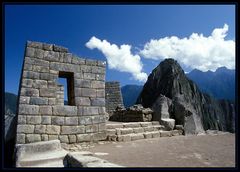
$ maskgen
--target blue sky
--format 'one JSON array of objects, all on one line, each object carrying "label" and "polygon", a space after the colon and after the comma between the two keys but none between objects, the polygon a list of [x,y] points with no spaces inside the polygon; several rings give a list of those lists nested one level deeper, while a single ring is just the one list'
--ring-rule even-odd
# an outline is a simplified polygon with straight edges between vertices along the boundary
[{"label": "blue sky", "polygon": [[[183,45],[196,45],[190,41],[201,40],[207,41],[205,45],[209,42],[213,42],[213,47],[231,47],[235,41],[235,6],[231,5],[127,5],[28,5],[5,5],[5,91],[17,94],[23,60],[25,43],[28,40],[51,43],[68,47],[69,51],[81,57],[103,60],[107,61],[118,57],[127,52],[121,51],[120,46],[124,44],[131,46],[130,50],[127,54],[127,58],[135,58],[134,63],[142,64],[136,70],[129,69],[129,66],[123,66],[123,64],[111,65],[109,61],[106,74],[106,81],[120,81],[121,85],[132,84],[142,85],[145,83],[139,79],[140,73],[148,75],[165,57],[176,57],[186,72],[188,72],[194,68],[210,70],[223,65],[220,62],[203,66],[198,64],[207,62],[209,56],[197,53],[194,46],[188,49],[194,50],[189,54]],[[114,44],[119,47],[115,51],[120,55],[115,57],[103,53],[104,48],[110,51]],[[233,53],[224,49],[220,52],[216,51],[218,58],[224,56],[230,56],[233,60]],[[213,31],[217,28],[221,28],[213,32],[219,37],[225,34],[218,45],[212,41]],[[174,52],[168,52],[169,42],[174,42],[178,47],[178,53]],[[167,48],[160,51],[154,51],[155,45],[160,49],[160,44]],[[212,52],[212,49],[202,47],[207,52]],[[106,40],[110,46],[105,46],[102,40]],[[194,33],[198,33],[199,35],[191,38],[189,37]],[[231,60],[229,60],[229,68],[233,67]],[[86,46],[89,41],[92,49]],[[93,37],[96,38],[94,42],[89,40]],[[207,58],[204,61],[200,61],[201,57]],[[181,58],[186,56],[190,58],[185,58],[181,62]],[[96,44],[96,40],[100,43],[98,47]],[[174,35],[177,38],[169,38]],[[193,56],[198,58],[192,60]],[[202,38],[199,34],[203,34]],[[186,37],[188,41],[184,41]]]}]

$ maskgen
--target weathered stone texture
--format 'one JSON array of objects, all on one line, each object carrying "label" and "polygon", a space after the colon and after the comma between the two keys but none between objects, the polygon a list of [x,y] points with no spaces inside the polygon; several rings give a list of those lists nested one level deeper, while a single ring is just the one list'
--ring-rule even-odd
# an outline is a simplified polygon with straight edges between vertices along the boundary
[{"label": "weathered stone texture", "polygon": [[122,96],[121,93],[120,86],[119,82],[106,82],[105,85],[105,89],[106,93],[105,91],[106,105],[106,109],[107,113],[112,114],[113,111],[118,107],[124,107],[123,102]]},{"label": "weathered stone texture", "polygon": [[[68,52],[68,49],[64,47],[52,44],[28,41],[26,45],[24,62],[23,67],[23,71],[20,84],[20,92],[18,114],[17,136],[16,141],[23,144],[39,141],[44,141],[58,139],[63,143],[74,143],[84,141],[103,139],[107,134],[103,135],[106,129],[105,122],[105,73],[106,63],[101,61],[80,58]],[[66,77],[68,86],[67,88],[57,82],[59,77]],[[68,89],[68,105],[64,105],[64,89]]]}]

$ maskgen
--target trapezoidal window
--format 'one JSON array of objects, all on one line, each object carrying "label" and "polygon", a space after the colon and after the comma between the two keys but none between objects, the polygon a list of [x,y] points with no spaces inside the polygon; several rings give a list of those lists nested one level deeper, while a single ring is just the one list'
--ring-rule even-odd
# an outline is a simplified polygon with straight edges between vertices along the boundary
[{"label": "trapezoidal window", "polygon": [[63,87],[64,92],[62,96],[65,98],[63,98],[64,102],[64,106],[65,105],[75,106],[74,89],[74,74],[73,72],[69,72],[59,71],[59,78],[58,82],[60,82],[64,88]]}]

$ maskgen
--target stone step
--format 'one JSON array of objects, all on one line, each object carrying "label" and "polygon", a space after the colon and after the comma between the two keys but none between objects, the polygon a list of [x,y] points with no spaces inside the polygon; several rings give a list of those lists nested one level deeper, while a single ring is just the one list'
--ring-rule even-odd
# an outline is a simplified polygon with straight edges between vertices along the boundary
[{"label": "stone step", "polygon": [[177,130],[167,131],[160,130],[158,131],[151,131],[139,133],[133,133],[122,135],[115,135],[109,136],[108,140],[113,141],[124,141],[122,142],[137,140],[141,139],[145,139],[161,137],[169,137],[182,135],[182,131],[181,130]]},{"label": "stone step", "polygon": [[110,129],[123,128],[136,128],[143,127],[147,127],[155,125],[159,125],[159,122],[158,121],[155,121],[151,122],[134,122],[122,123],[106,124],[106,129]]},{"label": "stone step", "polygon": [[26,144],[20,144],[16,145],[16,167],[64,167],[64,159],[67,153],[68,152],[61,148],[61,145],[59,140],[53,140],[49,141],[45,141],[32,143]]},{"label": "stone step", "polygon": [[25,157],[18,162],[18,166],[23,167],[63,167],[67,164],[64,164],[64,159],[66,155],[68,152],[64,150],[62,150],[60,151],[48,152],[35,154],[30,156]]}]

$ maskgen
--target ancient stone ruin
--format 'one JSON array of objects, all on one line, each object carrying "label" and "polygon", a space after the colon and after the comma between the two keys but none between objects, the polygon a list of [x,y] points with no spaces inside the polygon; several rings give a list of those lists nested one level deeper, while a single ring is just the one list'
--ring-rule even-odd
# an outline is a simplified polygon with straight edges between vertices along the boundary
[{"label": "ancient stone ruin", "polygon": [[105,84],[105,88],[106,94],[105,92],[106,102],[106,109],[107,113],[111,116],[112,115],[114,110],[118,107],[122,107],[122,108],[124,107],[123,102],[120,86],[120,83],[115,81],[116,82],[106,82]]},{"label": "ancient stone ruin", "polygon": [[128,122],[148,122],[152,121],[152,115],[153,111],[149,108],[143,108],[143,106],[139,104],[128,108],[127,109],[119,107],[115,109],[112,116],[110,118],[111,121]]},{"label": "ancient stone ruin", "polygon": [[[26,47],[20,86],[18,113],[18,118],[16,142],[17,144],[21,144],[58,139],[63,143],[72,143],[86,141],[106,139],[105,124],[105,72],[106,62],[80,58],[68,52],[68,49],[57,45],[28,41]],[[68,105],[64,105],[63,93],[64,89],[68,89]],[[57,82],[59,78],[66,78],[67,82],[67,88],[64,87]]]}]

